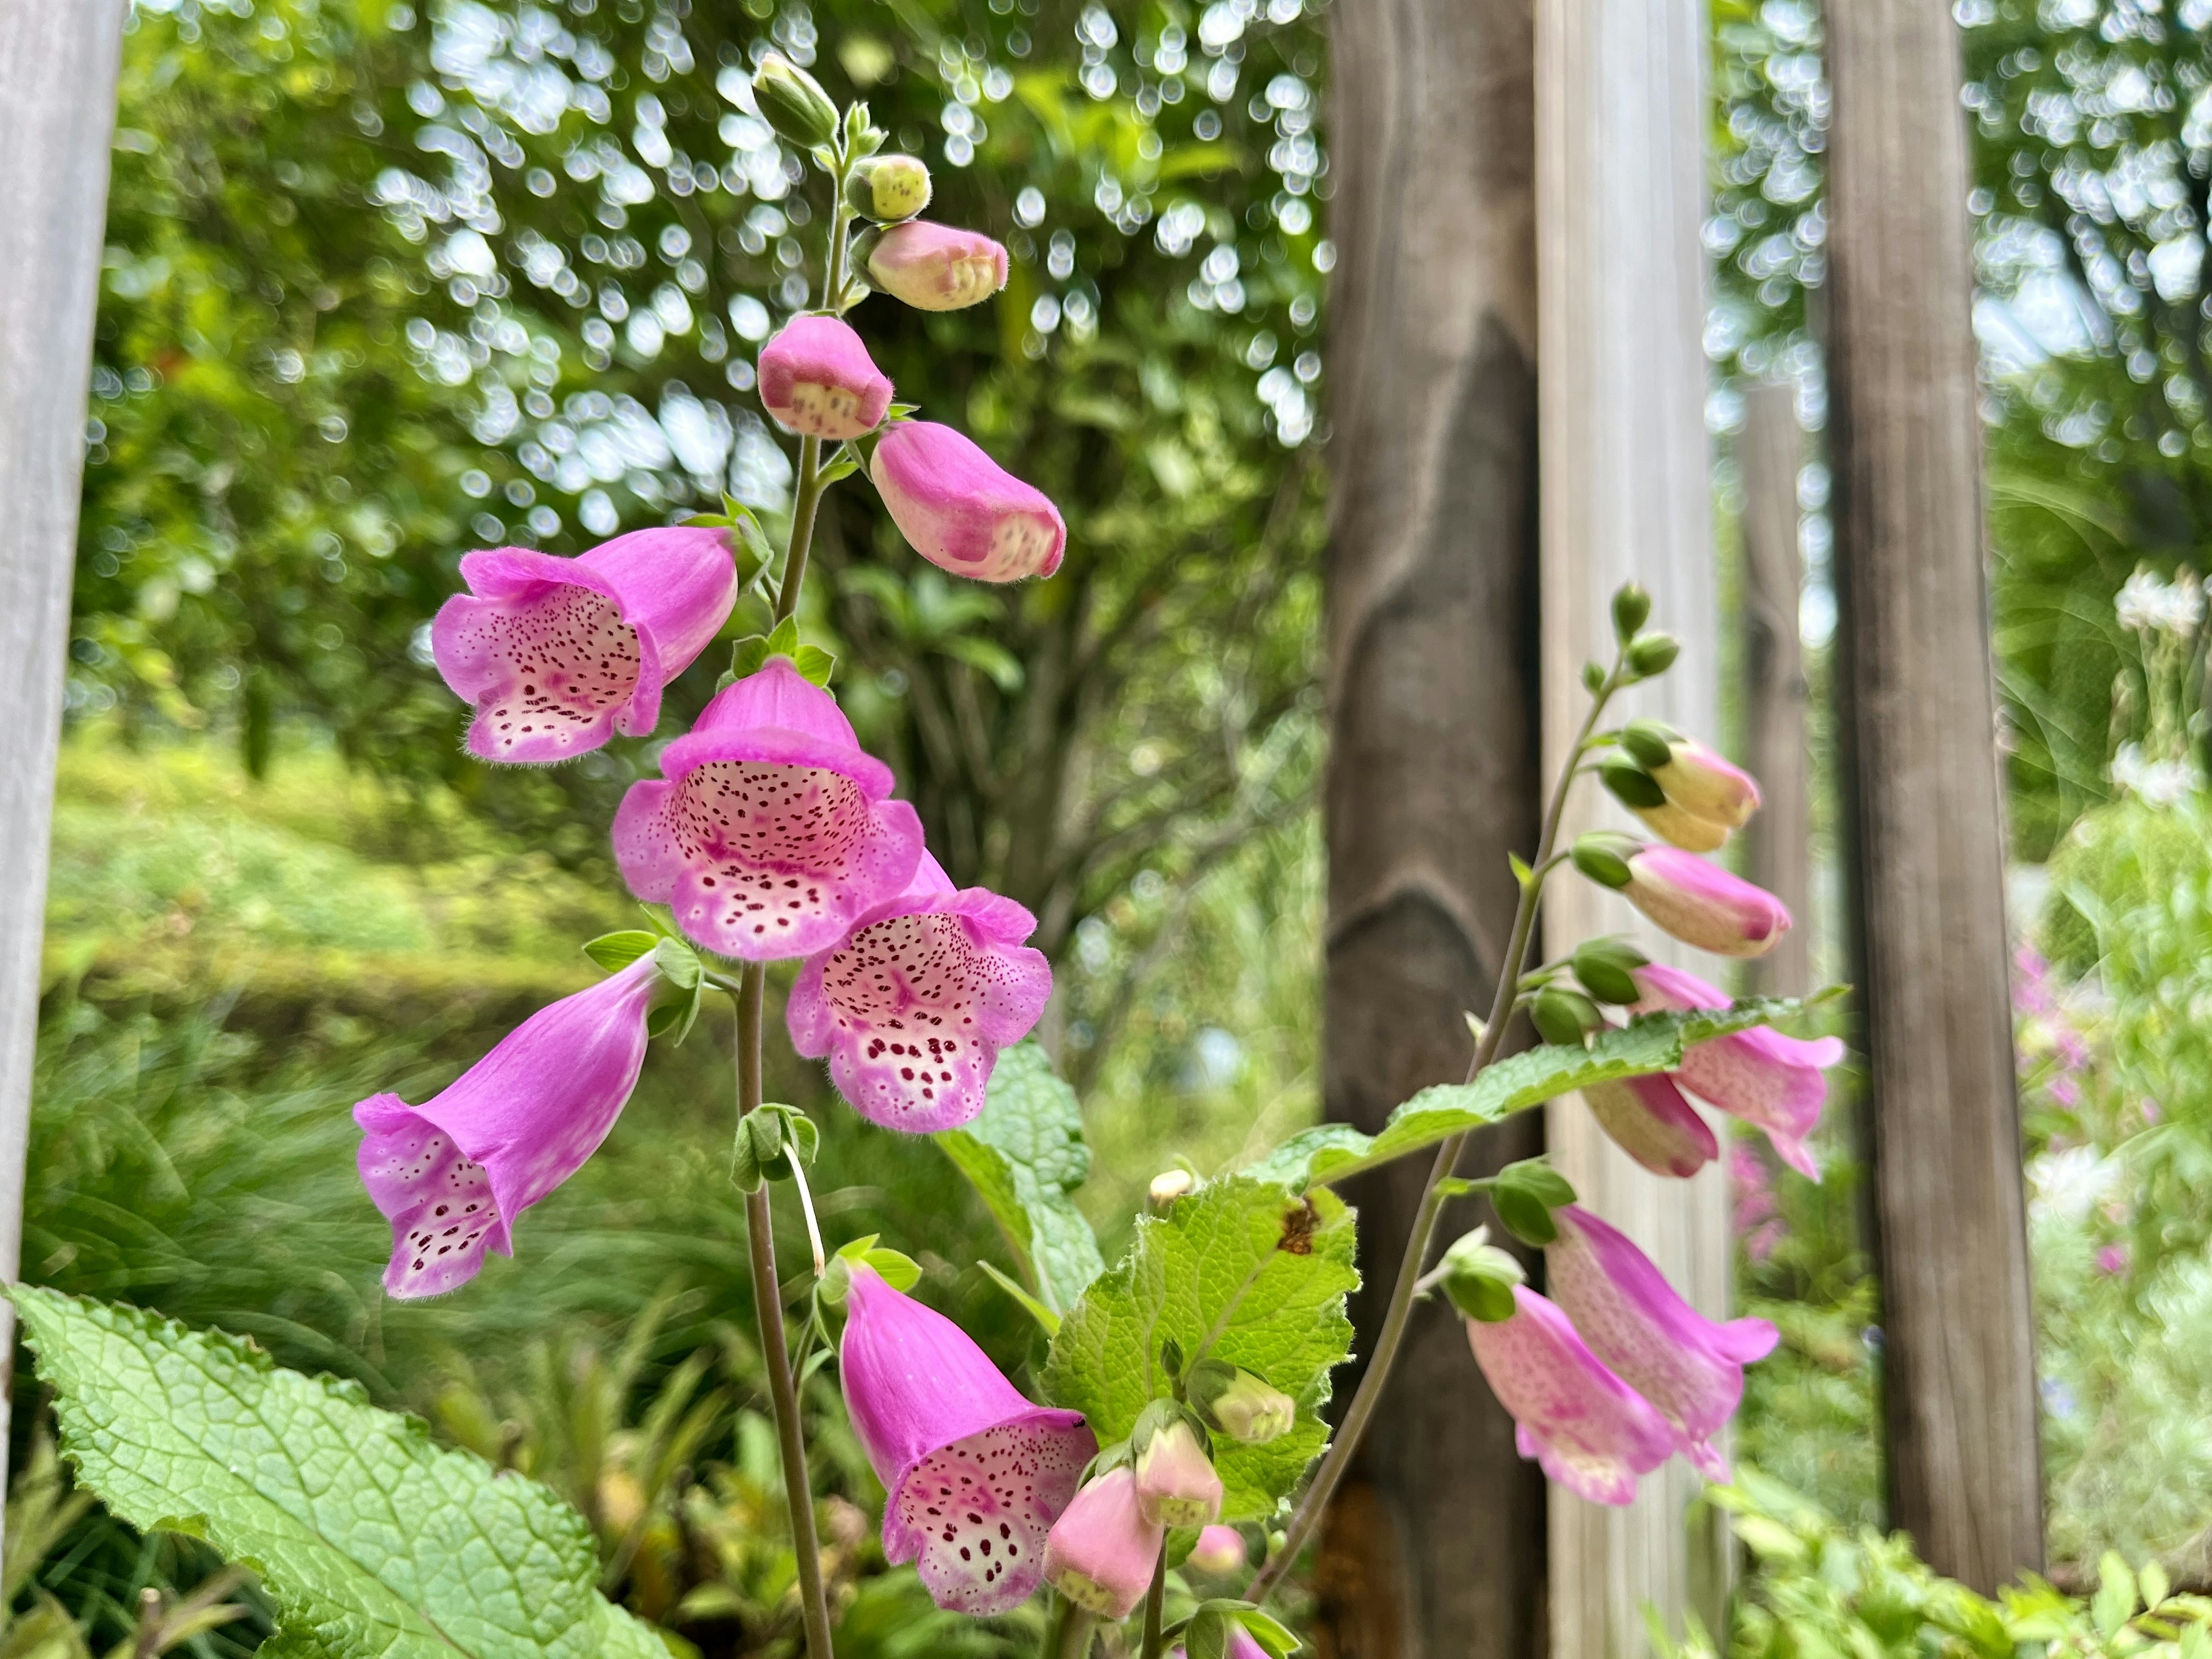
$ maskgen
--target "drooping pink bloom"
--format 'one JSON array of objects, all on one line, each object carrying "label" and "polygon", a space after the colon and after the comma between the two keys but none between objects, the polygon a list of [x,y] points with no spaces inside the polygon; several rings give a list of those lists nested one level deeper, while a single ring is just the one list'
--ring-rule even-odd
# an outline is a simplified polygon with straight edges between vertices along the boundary
[{"label": "drooping pink bloom", "polygon": [[873,363],[859,334],[840,318],[806,313],[794,318],[761,350],[757,366],[762,406],[790,430],[837,441],[859,437],[881,425],[892,396],[893,384]]},{"label": "drooping pink bloom", "polygon": [[1159,1429],[1137,1454],[1133,1463],[1139,1506],[1147,1517],[1167,1528],[1206,1527],[1217,1519],[1224,1494],[1224,1485],[1208,1455],[1187,1422],[1176,1422]]},{"label": "drooping pink bloom", "polygon": [[885,1559],[894,1565],[917,1559],[920,1577],[939,1607],[980,1616],[1010,1611],[1030,1595],[1046,1571],[1046,1534],[1067,1508],[1097,1443],[1079,1413],[1037,1407],[1020,1394],[957,1324],[892,1287],[865,1263],[854,1262],[840,1354],[842,1386],[854,1430],[888,1494],[881,1533]]},{"label": "drooping pink bloom", "polygon": [[1064,552],[1066,529],[1058,509],[1042,493],[1005,471],[978,446],[951,428],[925,421],[896,422],[880,440],[871,465],[871,476],[891,518],[917,552],[947,572],[987,581],[1006,582],[1054,573]]},{"label": "drooping pink bloom", "polygon": [[805,956],[831,946],[872,906],[900,892],[914,874],[923,846],[920,821],[909,804],[888,799],[893,781],[889,768],[860,750],[851,726],[829,693],[811,684],[781,655],[714,696],[689,734],[669,744],[660,757],[663,778],[632,784],[614,818],[613,842],[619,868],[639,899],[669,903],[683,932],[712,951],[753,962]]},{"label": "drooping pink bloom", "polygon": [[1561,1308],[1522,1285],[1515,1287],[1516,1313],[1502,1322],[1466,1321],[1471,1348],[1492,1389],[1516,1422],[1516,1446],[1522,1457],[1536,1460],[1547,1477],[1590,1502],[1622,1506],[1632,1501],[1639,1477],[1662,1465],[1675,1449],[1676,1434],[1656,1409],[1595,1356]]},{"label": "drooping pink bloom", "polygon": [[1164,1529],[1142,1514],[1133,1471],[1125,1464],[1085,1484],[1051,1529],[1046,1552],[1044,1578],[1075,1605],[1098,1616],[1115,1620],[1125,1619],[1145,1596],[1157,1565]]},{"label": "drooping pink bloom", "polygon": [[979,887],[957,890],[935,860],[925,851],[906,890],[864,912],[848,937],[806,961],[787,1002],[787,1021],[793,1047],[805,1058],[830,1057],[831,1076],[841,1093],[862,1115],[884,1127],[915,1133],[933,1132],[968,1123],[983,1109],[988,1079],[1000,1049],[1024,1036],[1041,1016],[1052,988],[1048,960],[1024,944],[1036,925],[1025,908]]},{"label": "drooping pink bloom", "polygon": [[1718,1145],[1712,1131],[1667,1073],[1656,1073],[1588,1085],[1581,1091],[1595,1118],[1611,1139],[1636,1162],[1654,1174],[1687,1179],[1718,1155]]},{"label": "drooping pink bloom", "polygon": [[1669,760],[1652,773],[1670,803],[1695,817],[1733,830],[1741,828],[1761,805],[1760,791],[1753,777],[1695,738],[1678,738],[1669,744]]},{"label": "drooping pink bloom", "polygon": [[1205,1527],[1187,1559],[1190,1565],[1203,1572],[1218,1577],[1237,1571],[1248,1564],[1248,1553],[1243,1535],[1234,1528],[1217,1523]]},{"label": "drooping pink bloom", "polygon": [[[1782,1160],[1809,1178],[1819,1180],[1818,1164],[1806,1143],[1817,1127],[1827,1092],[1825,1070],[1842,1061],[1846,1050],[1840,1038],[1794,1039],[1764,1026],[1691,1045],[1675,1079],[1696,1097],[1763,1131]],[[1642,995],[1635,1012],[1726,1008],[1730,1001],[1721,990],[1687,971],[1654,963],[1632,970]]]},{"label": "drooping pink bloom", "polygon": [[1727,1461],[1711,1442],[1735,1410],[1742,1392],[1742,1366],[1771,1352],[1779,1338],[1773,1324],[1751,1317],[1718,1324],[1701,1316],[1678,1295],[1655,1265],[1626,1237],[1579,1206],[1554,1209],[1559,1237],[1546,1248],[1547,1285],[1591,1352],[1622,1381],[1642,1395],[1674,1430],[1684,1455],[1703,1474],[1717,1482],[1729,1480]]},{"label": "drooping pink bloom", "polygon": [[1000,243],[982,234],[916,219],[887,228],[868,258],[868,270],[877,286],[909,306],[929,311],[948,311],[969,307],[999,292],[1008,279],[1007,252]]},{"label": "drooping pink bloom", "polygon": [[1733,957],[1759,957],[1771,950],[1792,925],[1788,909],[1773,896],[1696,855],[1667,845],[1645,845],[1627,860],[1631,879],[1623,891],[1639,910],[1672,936],[1696,947]]},{"label": "drooping pink bloom", "polygon": [[635,737],[650,732],[658,720],[662,687],[688,667],[720,629],[734,605],[738,580],[727,536],[719,529],[677,527],[631,532],[573,559],[515,547],[465,554],[459,569],[471,591],[447,599],[432,624],[433,658],[450,689],[477,708],[466,745],[479,759],[547,763],[571,758],[603,745],[615,731]]},{"label": "drooping pink bloom", "polygon": [[647,1046],[646,1020],[656,987],[657,971],[647,956],[598,984],[548,1006],[524,1021],[447,1088],[418,1107],[386,1092],[360,1101],[353,1115],[363,1134],[356,1163],[370,1196],[392,1225],[393,1251],[382,1283],[394,1297],[416,1298],[450,1291],[477,1274],[487,1249],[512,1256],[512,1229],[519,1216],[572,1176],[602,1143],[635,1088]]}]

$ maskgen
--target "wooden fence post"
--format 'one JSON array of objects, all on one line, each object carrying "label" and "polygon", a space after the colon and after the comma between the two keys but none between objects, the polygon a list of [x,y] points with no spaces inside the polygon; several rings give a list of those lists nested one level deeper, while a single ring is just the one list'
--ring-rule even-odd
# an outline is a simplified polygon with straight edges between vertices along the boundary
[{"label": "wooden fence post", "polygon": [[[1331,230],[1340,255],[1331,304],[1333,525],[1328,575],[1328,685],[1332,750],[1325,799],[1329,854],[1325,1101],[1329,1116],[1369,1129],[1421,1085],[1460,1079],[1472,1047],[1462,1011],[1487,1007],[1514,907],[1507,850],[1533,847],[1537,829],[1534,529],[1536,397],[1531,25],[1527,0],[1340,0],[1334,13]],[[1545,1487],[1516,1453],[1511,1423],[1479,1376],[1458,1322],[1439,1301],[1419,1308],[1387,1398],[1329,1517],[1318,1559],[1316,1649],[1335,1659],[1452,1655],[1454,1659],[1537,1659],[1542,1650]],[[1372,1340],[1426,1171],[1410,1160],[1351,1185],[1369,1285],[1352,1310],[1364,1349]],[[1490,1166],[1540,1150],[1541,1125],[1532,1113],[1480,1139],[1466,1163]]]},{"label": "wooden fence post", "polygon": [[[1705,15],[1700,0],[1536,0],[1544,729],[1547,771],[1559,767],[1588,701],[1578,679],[1584,660],[1611,659],[1610,593],[1632,576],[1652,592],[1655,622],[1684,641],[1675,671],[1628,700],[1628,708],[1711,738],[1717,717],[1718,638],[1702,349]],[[1589,1504],[1555,1488],[1550,1494],[1551,1653],[1558,1659],[1617,1659],[1645,1648],[1642,1607],[1650,1602],[1678,1632],[1695,1584],[1710,1620],[1726,1569],[1715,1533],[1691,1535],[1685,1510],[1702,1483],[1678,1461],[1644,1481],[1638,1503],[1622,1510]],[[1638,1240],[1686,1298],[1711,1316],[1726,1314],[1730,1251],[1724,1169],[1716,1163],[1690,1182],[1663,1180],[1638,1168],[1604,1137],[1577,1097],[1549,1108],[1547,1136],[1555,1160],[1593,1207]],[[1632,933],[1654,957],[1717,971],[1650,928],[1619,898],[1568,872],[1547,891],[1544,942],[1553,954],[1593,933]],[[1572,799],[1567,830],[1638,826],[1586,779]]]},{"label": "wooden fence post", "polygon": [[[0,0],[0,1281],[18,1277],[29,1095],[34,1049],[53,773],[58,739],[64,657],[78,512],[91,337],[98,283],[124,0]],[[0,1303],[0,1384],[13,1352],[13,1309]],[[0,1385],[0,1489],[6,1480],[8,1389]]]},{"label": "wooden fence post", "polygon": [[2008,981],[2002,810],[1984,568],[1966,150],[1957,32],[1943,0],[1834,0],[1827,18],[1835,112],[1830,143],[1831,395],[1839,631],[1836,653],[1848,876],[1868,1059],[1885,1332],[1883,1387],[1893,1517],[1936,1569],[1984,1592],[2042,1560],[2042,1506],[2030,1290]]}]

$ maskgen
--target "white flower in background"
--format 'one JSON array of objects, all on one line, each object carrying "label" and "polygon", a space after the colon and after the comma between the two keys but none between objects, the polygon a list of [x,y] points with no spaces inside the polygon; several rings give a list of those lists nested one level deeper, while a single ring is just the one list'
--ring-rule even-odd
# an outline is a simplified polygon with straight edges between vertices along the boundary
[{"label": "white flower in background", "polygon": [[2139,632],[2151,629],[2181,635],[2192,633],[2203,618],[2205,603],[2202,584],[2185,568],[2171,584],[2164,581],[2146,567],[2139,567],[2123,586],[2115,599],[2116,617],[2123,627]]},{"label": "white flower in background", "polygon": [[2171,805],[2200,786],[2201,781],[2194,761],[2185,758],[2146,760],[2140,744],[2131,742],[2122,744],[2111,767],[2111,780],[2123,789],[2136,794],[2148,805],[2162,807]]}]

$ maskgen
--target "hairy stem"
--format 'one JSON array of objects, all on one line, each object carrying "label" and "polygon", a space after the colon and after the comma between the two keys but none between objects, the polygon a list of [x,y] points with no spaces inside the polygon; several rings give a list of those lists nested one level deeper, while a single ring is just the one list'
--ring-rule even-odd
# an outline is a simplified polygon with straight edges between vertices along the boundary
[{"label": "hairy stem", "polygon": [[[1376,1411],[1404,1339],[1415,1296],[1445,1199],[1438,1186],[1450,1175],[1472,1132],[1463,1132],[1441,1143],[1431,1167],[1371,1358],[1322,1463],[1286,1528],[1283,1542],[1252,1580],[1244,1598],[1257,1604],[1264,1601],[1293,1565],[1325,1512]],[[1469,1084],[1496,1058],[1514,1009],[1518,984],[1526,968],[1545,878],[1555,866],[1554,850],[1569,790],[1604,708],[1622,681],[1618,660],[1594,701],[1553,789],[1530,877],[1522,882],[1491,1011],[1466,1075]]]},{"label": "hairy stem", "polygon": [[[779,623],[797,612],[819,506],[824,488],[822,477],[822,441],[816,435],[803,436],[794,490],[792,525],[774,622]],[[831,174],[835,204],[830,217],[830,232],[825,256],[821,312],[830,316],[840,315],[847,279],[852,216],[845,204],[844,192],[847,169],[842,163]]]},{"label": "hairy stem", "polygon": [[1061,1595],[1054,1595],[1053,1609],[1040,1652],[1042,1659],[1085,1659],[1090,1651],[1095,1618]]},{"label": "hairy stem", "polygon": [[1146,1594],[1143,1612],[1141,1659],[1159,1659],[1163,1650],[1162,1630],[1166,1566],[1166,1543],[1164,1537],[1154,1573]]},{"label": "hairy stem", "polygon": [[[773,1236],[769,1185],[765,1182],[745,1199],[751,1279],[762,1358],[768,1373],[769,1401],[780,1449],[808,1651],[813,1659],[833,1659],[834,1655],[820,1563],[804,1431],[788,1351]],[[757,963],[744,969],[738,1006],[738,1106],[741,1116],[758,1109],[762,1097],[762,1036],[766,969]]]}]

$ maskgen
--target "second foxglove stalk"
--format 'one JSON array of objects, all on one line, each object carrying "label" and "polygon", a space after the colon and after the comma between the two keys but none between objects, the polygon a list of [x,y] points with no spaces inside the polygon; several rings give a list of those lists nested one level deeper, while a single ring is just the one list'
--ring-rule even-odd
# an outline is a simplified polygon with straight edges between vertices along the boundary
[{"label": "second foxglove stalk", "polygon": [[895,423],[878,444],[869,472],[891,518],[914,549],[941,569],[977,580],[1000,583],[1052,574],[1060,564],[1066,542],[1066,526],[1057,508],[1042,493],[1006,472],[965,435],[939,423],[913,421]]}]

